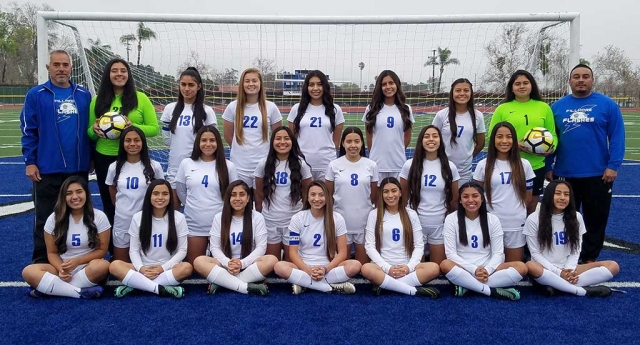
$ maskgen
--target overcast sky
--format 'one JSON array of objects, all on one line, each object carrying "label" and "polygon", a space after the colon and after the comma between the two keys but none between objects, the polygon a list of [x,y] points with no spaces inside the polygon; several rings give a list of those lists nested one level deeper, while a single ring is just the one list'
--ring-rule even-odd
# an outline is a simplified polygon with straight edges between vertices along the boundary
[{"label": "overcast sky", "polygon": [[[139,12],[236,15],[412,15],[511,13],[581,12],[581,56],[590,60],[607,45],[615,45],[625,50],[627,54],[636,64],[640,63],[640,49],[636,37],[640,31],[640,22],[637,18],[637,5],[632,0],[606,2],[601,0],[580,0],[489,1],[465,0],[450,1],[370,0],[333,0],[311,1],[258,0],[215,1],[191,0],[155,0],[149,1],[123,0],[98,1],[94,0],[50,0],[46,1],[30,1],[36,3],[46,3],[60,11],[101,12]],[[460,51],[453,54],[463,61],[468,60]],[[471,73],[468,66],[457,71],[467,75]],[[420,73],[430,74],[427,68]],[[176,67],[167,65],[167,70]],[[469,45],[462,41],[459,45]],[[356,79],[351,74],[347,78]],[[286,70],[292,66],[283,66]],[[379,66],[367,66],[375,69]],[[5,5],[8,0],[1,0]],[[421,49],[431,49],[425,46]],[[143,59],[149,58],[143,54]]]}]

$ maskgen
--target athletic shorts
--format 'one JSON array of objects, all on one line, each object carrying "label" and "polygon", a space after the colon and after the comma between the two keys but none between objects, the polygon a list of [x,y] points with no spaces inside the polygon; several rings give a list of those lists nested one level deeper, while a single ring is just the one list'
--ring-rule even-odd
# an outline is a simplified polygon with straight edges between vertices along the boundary
[{"label": "athletic shorts", "polygon": [[526,243],[526,238],[522,231],[505,231],[503,236],[504,240],[504,248],[513,249],[519,248],[523,247]]},{"label": "athletic shorts", "polygon": [[380,186],[380,184],[384,178],[391,177],[393,177],[397,179],[399,178],[399,173],[401,172],[379,172],[378,175],[378,186]]},{"label": "athletic shorts", "polygon": [[423,236],[423,241],[425,245],[429,244],[434,245],[444,245],[443,230],[443,225],[438,226],[428,226],[422,228]]},{"label": "athletic shorts", "polygon": [[129,248],[130,246],[130,236],[128,232],[129,231],[122,231],[114,229],[112,233],[113,241],[113,246],[120,249],[125,248]]},{"label": "athletic shorts", "polygon": [[237,171],[237,176],[238,180],[241,180],[245,182],[250,188],[254,188],[255,187],[254,182],[254,177],[253,173],[249,173],[238,170]]},{"label": "athletic shorts", "polygon": [[532,194],[534,196],[539,196],[543,194],[544,183],[545,179],[545,169],[544,167],[533,171],[534,172],[536,176],[533,181],[533,185]]},{"label": "athletic shorts", "polygon": [[312,176],[312,181],[323,181],[324,183],[325,177],[325,172],[327,171],[313,171],[311,172]]},{"label": "athletic shorts", "polygon": [[281,243],[285,245],[289,245],[290,238],[289,233],[288,227],[277,227],[270,229],[268,227],[268,238],[267,240],[268,244],[277,244]]},{"label": "athletic shorts", "polygon": [[364,233],[353,233],[351,234],[347,233],[347,244],[350,245],[356,243],[354,244],[363,245],[365,242],[365,237]]}]

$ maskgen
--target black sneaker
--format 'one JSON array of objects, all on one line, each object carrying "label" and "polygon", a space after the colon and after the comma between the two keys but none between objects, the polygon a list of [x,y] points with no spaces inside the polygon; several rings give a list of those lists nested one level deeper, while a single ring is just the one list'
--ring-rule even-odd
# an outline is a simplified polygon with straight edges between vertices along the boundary
[{"label": "black sneaker", "polygon": [[519,291],[514,288],[491,288],[491,295],[489,296],[499,299],[503,299],[507,300],[516,301],[520,299],[520,295]]},{"label": "black sneaker", "polygon": [[269,291],[267,285],[263,283],[257,283],[259,284],[253,283],[248,283],[247,289],[249,294],[254,295],[263,296],[267,296],[269,295]]},{"label": "black sneaker", "polygon": [[612,294],[612,290],[608,287],[603,285],[595,285],[597,286],[593,286],[583,287],[586,291],[586,296],[589,297],[608,297]]},{"label": "black sneaker", "polygon": [[380,296],[382,292],[382,288],[381,287],[377,285],[373,285],[372,288],[372,292],[374,296]]},{"label": "black sneaker", "polygon": [[31,287],[29,287],[27,291],[28,296],[35,298],[45,297],[47,295]]},{"label": "black sneaker", "polygon": [[437,288],[433,287],[424,287],[420,286],[422,287],[416,287],[416,296],[427,297],[434,299],[438,298],[440,296],[440,292]]},{"label": "black sneaker", "polygon": [[167,286],[159,285],[158,287],[159,291],[159,295],[162,297],[174,297],[179,299],[183,297],[184,293],[184,288],[180,286]]}]

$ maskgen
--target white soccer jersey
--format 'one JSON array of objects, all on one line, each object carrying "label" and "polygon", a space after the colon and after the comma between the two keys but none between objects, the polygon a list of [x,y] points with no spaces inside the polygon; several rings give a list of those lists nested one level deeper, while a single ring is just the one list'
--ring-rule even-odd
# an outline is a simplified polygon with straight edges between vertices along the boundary
[{"label": "white soccer jersey", "polygon": [[[500,220],[502,227],[505,232],[512,231],[522,231],[527,215],[526,206],[520,202],[514,189],[511,184],[511,180],[512,176],[510,164],[506,161],[496,159],[491,181],[492,195],[492,206],[487,205],[488,211],[497,216]],[[524,170],[527,190],[533,189],[533,181],[535,174],[530,163],[525,159],[521,159]],[[474,180],[484,182],[485,175],[486,159],[482,159],[477,165],[473,175]]]},{"label": "white soccer jersey", "polygon": [[161,218],[152,217],[152,230],[149,248],[145,254],[141,247],[139,236],[142,210],[133,216],[129,231],[130,239],[130,249],[129,253],[131,262],[138,272],[142,266],[148,266],[161,265],[165,271],[171,269],[174,265],[179,263],[185,258],[187,250],[187,241],[188,229],[186,220],[183,214],[174,210],[174,217],[178,242],[175,252],[171,254],[166,247],[166,242],[168,238],[168,214]]},{"label": "white soccer jersey", "polygon": [[377,251],[375,233],[377,210],[373,210],[369,213],[366,227],[365,240],[365,245],[366,253],[375,264],[382,268],[385,273],[388,273],[390,268],[395,265],[407,265],[411,271],[414,271],[416,266],[420,263],[424,250],[424,246],[422,232],[419,219],[415,211],[407,208],[408,215],[411,221],[412,227],[414,249],[410,256],[405,252],[404,237],[404,230],[399,213],[395,214],[390,214],[386,209],[383,218],[383,224],[381,240],[380,252]]},{"label": "white soccer jersey", "polygon": [[[376,116],[376,121],[373,132],[373,136],[372,147],[369,148],[369,158],[377,162],[379,172],[399,172],[406,160],[404,140],[404,125],[399,108],[395,105],[389,106],[385,104]],[[366,115],[369,110],[368,105],[361,121],[366,122]],[[409,105],[410,115],[410,122],[415,122],[410,106]]]},{"label": "white soccer jersey", "polygon": [[257,259],[266,254],[267,240],[267,232],[263,216],[258,212],[254,210],[252,214],[253,244],[251,253],[244,258],[241,259],[243,227],[243,217],[237,217],[233,216],[229,232],[229,239],[231,247],[231,258],[225,256],[221,244],[221,221],[222,213],[218,213],[214,218],[210,233],[210,247],[212,256],[220,262],[224,267],[228,267],[228,263],[232,257],[241,260],[243,270],[250,265]]},{"label": "white soccer jersey", "polygon": [[582,237],[586,232],[583,218],[580,212],[576,214],[579,225],[579,240],[577,250],[571,254],[571,246],[565,233],[565,228],[563,218],[563,214],[556,214],[551,216],[552,234],[552,244],[551,248],[540,249],[540,245],[538,241],[539,221],[539,211],[535,211],[527,219],[523,233],[526,235],[527,243],[531,253],[532,260],[540,263],[543,267],[559,276],[563,269],[569,269],[573,270],[577,267],[582,244]]},{"label": "white soccer jersey", "polygon": [[[210,162],[205,162],[199,159],[194,161],[190,158],[185,158],[180,165],[176,177],[176,185],[179,198],[186,205],[184,210],[189,228],[189,234],[192,236],[208,236],[214,215],[222,211],[223,203],[223,195],[221,192],[215,160]],[[230,183],[238,179],[234,164],[228,160],[226,161]]]},{"label": "white soccer jersey", "polygon": [[[136,163],[125,162],[122,167],[117,182],[117,186],[113,232],[124,233],[128,232],[130,225],[132,216],[137,212],[141,210],[148,184],[144,175],[144,164],[140,161]],[[109,166],[106,179],[105,184],[111,186],[116,184],[114,180],[116,171],[116,166],[117,162],[113,162]],[[161,164],[151,159],[151,165],[153,169],[155,179],[163,179],[164,175]]]},{"label": "white soccer jersey", "polygon": [[[457,166],[462,182],[467,182],[472,179],[472,165],[473,153],[475,146],[473,131],[473,125],[470,113],[456,114],[456,123],[457,129],[456,133],[452,133],[448,116],[449,108],[445,108],[437,112],[433,120],[432,124],[440,129],[442,134],[442,142],[445,146],[447,157]],[[484,118],[481,112],[475,110],[476,122],[476,130],[477,134],[486,133]],[[452,144],[450,140],[455,134],[456,138],[456,144]]]},{"label": "white soccer jersey", "polygon": [[[273,229],[276,227],[287,227],[292,216],[302,209],[302,201],[299,201],[295,206],[291,206],[290,198],[291,178],[291,171],[286,160],[282,161],[276,159],[275,178],[276,185],[274,191],[270,197],[271,202],[263,201],[262,210],[262,215],[264,216],[268,229]],[[300,160],[302,180],[312,177],[310,168],[302,158]],[[255,178],[263,178],[266,159],[265,157],[259,161],[254,174]]]},{"label": "white soccer jersey", "polygon": [[[95,250],[89,247],[88,234],[88,228],[84,225],[82,217],[76,224],[71,214],[69,217],[69,225],[66,239],[67,251],[59,255],[63,261],[87,254]],[[94,208],[94,223],[99,234],[110,229],[111,227],[105,214],[101,211]],[[55,213],[53,213],[47,218],[44,229],[47,233],[55,237],[54,233],[55,221]]]},{"label": "white soccer jersey", "polygon": [[[191,156],[196,135],[193,130],[194,128],[194,122],[192,104],[184,103],[184,108],[178,119],[174,133],[171,133],[169,127],[177,101],[169,104],[165,107],[161,119],[162,123],[162,132],[164,144],[169,147],[169,153],[167,173],[167,179],[175,189],[175,176],[180,164],[183,159]],[[204,105],[206,117],[203,125],[213,125],[217,127],[216,115],[213,109],[208,105]]]},{"label": "white soccer jersey", "polygon": [[[330,161],[336,158],[336,150],[333,138],[333,134],[329,117],[325,115],[325,105],[316,106],[309,103],[306,111],[299,124],[299,132],[298,143],[302,152],[305,156],[306,161],[311,166],[311,170],[324,172]],[[342,110],[338,105],[334,105],[335,109],[335,127],[345,122]],[[293,123],[298,113],[299,102],[292,107],[287,120],[289,123]]]},{"label": "white soccer jersey", "polygon": [[[245,175],[249,175],[253,173],[258,162],[262,158],[267,156],[269,149],[269,136],[264,142],[262,136],[262,115],[258,103],[246,105],[244,110],[243,129],[243,137],[244,141],[243,145],[237,144],[235,134],[231,146],[230,157],[231,161],[235,164],[237,169]],[[271,125],[276,123],[282,121],[282,116],[277,106],[272,102],[266,101],[267,114],[269,133]],[[232,101],[227,107],[223,114],[223,119],[228,122],[235,123],[236,109],[237,101]]]},{"label": "white soccer jersey", "polygon": [[[441,164],[439,159],[433,160],[423,159],[423,170],[421,178],[420,201],[417,210],[422,228],[441,226],[444,222],[446,211],[446,207],[445,202],[446,198],[444,190],[445,183],[441,173]],[[399,177],[408,181],[410,169],[413,158],[405,162],[399,175]],[[452,182],[457,182],[460,178],[457,168],[452,162],[448,162],[452,173]]]},{"label": "white soccer jersey", "polygon": [[374,208],[371,202],[371,182],[378,182],[378,174],[376,162],[362,156],[358,162],[350,162],[345,155],[330,162],[326,170],[325,179],[334,183],[334,210],[344,216],[347,228],[349,234],[362,234],[366,225],[368,213]]},{"label": "white soccer jersey", "polygon": [[[310,210],[304,210],[297,213],[292,217],[288,228],[290,239],[289,245],[294,246],[298,246],[298,253],[303,262],[308,266],[326,266],[330,261],[327,256],[325,243],[326,239],[324,223],[324,216],[318,219],[313,216]],[[334,212],[335,235],[337,240],[338,236],[346,235],[347,231],[343,217],[339,213]]]},{"label": "white soccer jersey", "polygon": [[459,243],[459,228],[457,211],[446,216],[443,233],[446,257],[454,262],[473,275],[478,267],[483,267],[487,270],[488,274],[492,274],[500,264],[504,263],[503,232],[499,220],[496,216],[489,213],[487,215],[488,227],[490,239],[490,245],[485,247],[479,217],[474,220],[471,220],[465,217],[465,222],[468,244],[466,247]]}]

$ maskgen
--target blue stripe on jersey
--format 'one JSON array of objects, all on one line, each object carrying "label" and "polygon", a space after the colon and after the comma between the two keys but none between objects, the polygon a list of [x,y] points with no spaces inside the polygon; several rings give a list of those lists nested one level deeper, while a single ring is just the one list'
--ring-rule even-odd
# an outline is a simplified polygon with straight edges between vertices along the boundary
[{"label": "blue stripe on jersey", "polygon": [[299,233],[292,231],[290,231],[289,235],[290,233],[289,245],[299,245],[300,243]]},{"label": "blue stripe on jersey", "polygon": [[532,190],[533,188],[533,183],[534,179],[528,179],[530,180],[526,180],[526,190]]},{"label": "blue stripe on jersey", "polygon": [[293,237],[298,237],[300,236],[299,233],[292,231],[290,231],[290,236]]},{"label": "blue stripe on jersey", "polygon": [[299,245],[300,243],[299,239],[290,239],[289,241],[289,245]]},{"label": "blue stripe on jersey", "polygon": [[169,127],[163,126],[162,129],[164,131],[168,131],[171,129]]}]

